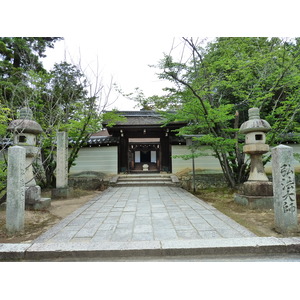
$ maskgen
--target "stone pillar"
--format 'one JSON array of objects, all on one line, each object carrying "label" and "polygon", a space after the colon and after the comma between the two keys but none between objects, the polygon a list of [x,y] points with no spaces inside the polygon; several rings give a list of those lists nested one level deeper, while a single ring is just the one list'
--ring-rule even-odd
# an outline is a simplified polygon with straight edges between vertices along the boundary
[{"label": "stone pillar", "polygon": [[52,197],[55,198],[66,198],[69,196],[68,177],[68,134],[65,132],[58,132],[57,135],[57,150],[56,173],[56,189],[52,189]]},{"label": "stone pillar", "polygon": [[294,168],[292,164],[293,156],[293,149],[290,147],[282,145],[272,148],[272,169],[273,183],[274,205],[275,228],[277,232],[284,233],[288,233],[297,232],[298,228],[297,210],[296,193],[295,179]]},{"label": "stone pillar", "polygon": [[67,188],[68,186],[68,136],[66,132],[58,132],[57,135],[57,157],[56,178],[56,188]]},{"label": "stone pillar", "polygon": [[9,233],[13,233],[21,231],[24,229],[25,217],[25,163],[26,151],[23,147],[17,146],[13,146],[8,149],[8,161],[7,184],[7,189],[6,212],[6,228]]}]

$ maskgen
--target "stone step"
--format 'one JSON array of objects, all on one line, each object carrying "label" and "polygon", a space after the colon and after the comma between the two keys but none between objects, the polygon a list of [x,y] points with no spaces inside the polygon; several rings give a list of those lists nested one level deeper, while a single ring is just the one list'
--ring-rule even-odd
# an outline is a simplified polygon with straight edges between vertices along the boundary
[{"label": "stone step", "polygon": [[155,173],[151,174],[152,173],[148,174],[150,173],[146,174],[138,174],[130,175],[132,174],[128,175],[120,175],[117,177],[122,178],[169,178],[172,176],[168,174],[159,174]]},{"label": "stone step", "polygon": [[116,186],[174,186],[175,184],[171,181],[118,181],[116,184]]},{"label": "stone step", "polygon": [[155,177],[149,177],[133,178],[124,177],[120,177],[119,176],[118,181],[172,181],[170,177],[169,178]]},{"label": "stone step", "polygon": [[119,186],[154,186],[152,185],[159,186],[174,185],[170,177],[159,177],[155,176],[151,177],[147,176],[143,177],[121,177],[123,176],[119,177],[117,182],[116,185]]},{"label": "stone step", "polygon": [[178,186],[179,182],[178,178],[174,175],[166,174],[144,174],[134,175],[128,174],[130,175],[119,175],[114,177],[110,180],[110,184],[113,186]]}]

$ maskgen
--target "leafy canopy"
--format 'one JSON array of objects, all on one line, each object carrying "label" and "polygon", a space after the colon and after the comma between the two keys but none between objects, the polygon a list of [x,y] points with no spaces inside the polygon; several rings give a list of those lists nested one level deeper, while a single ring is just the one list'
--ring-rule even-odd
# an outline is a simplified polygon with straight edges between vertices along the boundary
[{"label": "leafy canopy", "polygon": [[[246,180],[249,170],[249,164],[242,151],[242,145],[243,137],[238,134],[239,126],[248,119],[248,109],[252,107],[259,107],[261,114],[261,118],[266,119],[273,128],[268,135],[268,143],[273,144],[282,140],[290,132],[299,133],[300,107],[299,95],[300,77],[300,39],[264,38],[228,38],[222,37],[205,44],[198,43],[194,38],[183,38],[185,53],[177,60],[170,54],[163,57],[158,66],[161,70],[158,77],[169,81],[172,85],[164,90],[168,93],[161,97],[155,96],[147,98],[140,97],[139,101],[141,105],[166,111],[175,110],[177,114],[168,114],[169,121],[185,121],[188,125],[178,130],[178,135],[204,135],[194,139],[197,145],[206,144],[212,147],[229,185],[234,186]],[[197,151],[202,151],[200,146]]]}]

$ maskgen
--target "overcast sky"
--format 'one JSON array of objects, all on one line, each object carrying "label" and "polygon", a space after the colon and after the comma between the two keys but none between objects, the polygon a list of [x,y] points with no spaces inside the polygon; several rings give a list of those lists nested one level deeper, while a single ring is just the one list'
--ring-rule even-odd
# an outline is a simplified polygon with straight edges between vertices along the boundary
[{"label": "overcast sky", "polygon": [[[162,88],[166,86],[169,82],[159,80],[156,74],[159,70],[148,65],[156,65],[163,56],[164,53],[170,53],[173,43],[177,45],[181,43],[181,39],[179,38],[154,36],[102,36],[94,36],[93,38],[86,36],[81,36],[71,37],[66,36],[63,41],[56,42],[54,49],[49,49],[46,53],[47,57],[43,61],[44,65],[47,69],[51,69],[55,63],[58,63],[66,59],[69,62],[76,64],[80,63],[92,81],[96,78],[93,73],[97,73],[97,66],[99,69],[99,73],[105,85],[109,85],[112,79],[126,94],[133,92],[136,86],[143,90],[146,96],[150,96],[156,94],[162,94]],[[120,110],[133,110],[136,103],[125,98],[117,93],[112,93],[111,98],[111,102],[118,97],[117,101],[108,108],[116,107]]]},{"label": "overcast sky", "polygon": [[[156,64],[163,57],[163,53],[169,53],[175,36],[178,41],[181,36],[207,37],[224,36],[297,36],[298,26],[298,11],[296,7],[297,0],[285,0],[284,8],[279,0],[266,1],[256,0],[249,1],[231,0],[226,1],[218,0],[184,0],[154,0],[145,3],[139,0],[118,0],[102,1],[96,0],[74,1],[53,0],[41,6],[39,0],[32,0],[24,1],[16,0],[13,5],[7,2],[2,4],[1,9],[6,12],[1,15],[1,36],[60,36],[66,39],[61,42],[57,42],[54,49],[47,51],[47,59],[43,62],[47,68],[51,68],[54,62],[64,61],[65,54],[68,61],[72,59],[74,64],[78,63],[80,54],[82,67],[90,66],[96,72],[98,58],[100,73],[106,85],[112,79],[126,93],[130,93],[137,87],[141,88],[147,96],[161,93],[161,89],[167,85],[159,80],[155,74],[156,70],[147,66]],[[131,103],[120,96],[118,101],[112,106],[122,110],[134,109],[135,103]],[[8,13],[13,7],[17,7],[12,14]],[[116,95],[112,95],[111,100],[115,99]]]}]

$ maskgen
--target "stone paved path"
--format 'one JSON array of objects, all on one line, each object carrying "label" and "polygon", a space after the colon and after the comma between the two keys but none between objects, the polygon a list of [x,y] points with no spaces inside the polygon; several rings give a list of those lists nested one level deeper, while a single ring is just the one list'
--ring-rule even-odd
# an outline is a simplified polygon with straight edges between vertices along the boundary
[{"label": "stone paved path", "polygon": [[183,240],[255,237],[253,233],[248,230],[203,201],[183,189],[176,187],[157,187],[111,187],[87,203],[35,240],[34,243],[65,243],[106,242]]}]

